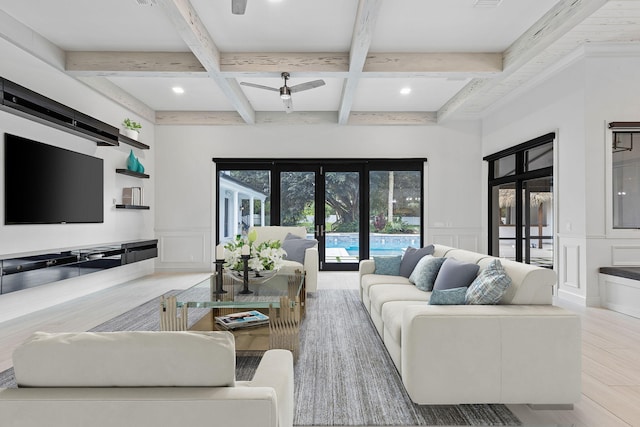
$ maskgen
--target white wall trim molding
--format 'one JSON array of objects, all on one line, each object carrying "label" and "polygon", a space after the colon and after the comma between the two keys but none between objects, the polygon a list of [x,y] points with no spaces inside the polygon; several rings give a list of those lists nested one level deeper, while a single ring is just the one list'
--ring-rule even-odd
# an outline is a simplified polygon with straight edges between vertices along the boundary
[{"label": "white wall trim molding", "polygon": [[158,239],[159,253],[158,259],[156,265],[156,271],[170,270],[209,271],[212,269],[211,259],[211,230],[208,228],[195,228],[192,229],[155,230]]},{"label": "white wall trim molding", "polygon": [[640,266],[640,245],[611,245],[611,266]]},{"label": "white wall trim molding", "polygon": [[577,289],[581,288],[580,269],[581,264],[580,261],[580,246],[576,244],[562,244],[562,274],[560,287],[569,286]]},{"label": "white wall trim molding", "polygon": [[581,306],[586,306],[586,299],[584,296],[577,294],[573,293],[563,289],[559,289],[558,292],[558,298],[577,304]]},{"label": "white wall trim molding", "polygon": [[431,243],[439,244],[472,251],[480,253],[482,229],[474,227],[465,228],[455,227],[433,227],[431,226],[427,228],[426,233],[427,238],[425,242],[428,244]]},{"label": "white wall trim molding", "polygon": [[640,281],[631,279],[603,274],[599,274],[599,283],[602,306],[611,310],[632,316],[640,318]]}]

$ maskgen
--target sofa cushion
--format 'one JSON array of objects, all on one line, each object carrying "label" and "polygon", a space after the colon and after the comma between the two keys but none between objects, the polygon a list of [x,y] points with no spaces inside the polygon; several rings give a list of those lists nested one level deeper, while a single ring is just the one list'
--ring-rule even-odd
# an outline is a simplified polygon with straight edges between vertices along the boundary
[{"label": "sofa cushion", "polygon": [[399,254],[398,256],[374,256],[375,268],[374,274],[385,275],[390,275],[397,276],[399,275],[401,259],[402,258]]},{"label": "sofa cushion", "polygon": [[408,301],[427,302],[429,298],[430,293],[421,291],[411,284],[403,285],[394,284],[396,285],[381,285],[375,286],[370,289],[369,296],[371,303],[371,311],[374,311],[380,314],[383,305],[388,302],[393,301]]},{"label": "sofa cushion", "polygon": [[473,281],[478,273],[479,267],[477,264],[473,264],[466,262],[460,261],[454,258],[447,258],[441,267],[436,278],[433,289],[435,290],[439,290],[462,287],[468,287]]},{"label": "sofa cushion", "polygon": [[370,292],[371,287],[376,285],[389,284],[409,285],[410,283],[408,279],[401,276],[380,275],[372,274],[366,274],[361,277],[361,281],[362,293],[363,296],[368,296]]},{"label": "sofa cushion", "polygon": [[499,259],[495,259],[490,262],[488,266],[483,269],[466,291],[466,295],[465,299],[467,304],[497,304],[504,295],[511,284],[512,280],[505,272]]},{"label": "sofa cushion", "polygon": [[403,312],[406,307],[412,305],[423,305],[424,301],[413,301],[409,300],[407,301],[392,301],[385,303],[382,307],[381,316],[384,324],[385,332],[385,340],[386,338],[387,332],[394,341],[399,345],[401,345],[401,333],[403,317]]},{"label": "sofa cushion", "polygon": [[424,256],[433,254],[434,250],[434,245],[429,245],[422,248],[417,249],[410,246],[406,249],[402,257],[400,268],[400,275],[408,278],[411,274],[418,263]]},{"label": "sofa cushion", "polygon": [[434,257],[431,255],[425,255],[418,263],[409,278],[409,281],[415,284],[421,291],[430,291],[432,290],[438,273],[446,258]]},{"label": "sofa cushion", "polygon": [[[556,282],[556,274],[552,269],[542,268],[527,264],[506,259],[501,259],[501,263],[507,275],[512,279],[512,283],[507,290],[505,294],[500,300],[499,304],[524,304],[528,305],[535,304],[552,304],[552,289]],[[485,268],[495,258],[491,257],[478,262],[481,268]]]},{"label": "sofa cushion", "polygon": [[430,305],[464,305],[467,291],[467,287],[459,287],[457,288],[452,288],[440,290],[433,290],[429,302]]},{"label": "sofa cushion", "polygon": [[19,387],[151,387],[174,386],[215,387],[235,385],[235,346],[233,334],[226,332],[162,332],[137,331],[133,332],[71,333],[52,333],[37,332],[14,350],[13,359],[16,381]]},{"label": "sofa cushion", "polygon": [[306,239],[288,232],[280,247],[287,253],[285,258],[288,260],[297,262],[304,264],[306,249],[314,247],[319,243],[316,239]]}]

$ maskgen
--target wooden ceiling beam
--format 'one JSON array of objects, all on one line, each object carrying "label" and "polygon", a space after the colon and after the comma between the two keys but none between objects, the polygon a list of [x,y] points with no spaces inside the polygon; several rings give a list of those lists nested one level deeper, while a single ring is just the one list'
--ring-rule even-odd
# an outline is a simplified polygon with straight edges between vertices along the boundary
[{"label": "wooden ceiling beam", "polygon": [[220,52],[209,34],[189,0],[159,0],[159,3],[182,38],[198,60],[223,92],[241,117],[249,124],[255,123],[255,112],[235,79],[225,78],[220,72]]},{"label": "wooden ceiling beam", "polygon": [[142,52],[120,51],[67,51],[65,68],[67,73],[78,76],[127,76],[162,77],[191,75],[201,77],[208,77],[207,71],[192,52]]},{"label": "wooden ceiling beam", "polygon": [[373,35],[374,29],[382,2],[382,0],[359,0],[358,9],[354,26],[350,48],[349,63],[349,74],[344,84],[340,103],[338,111],[338,123],[342,125],[346,124],[348,120],[357,88],[359,79],[363,71]]}]

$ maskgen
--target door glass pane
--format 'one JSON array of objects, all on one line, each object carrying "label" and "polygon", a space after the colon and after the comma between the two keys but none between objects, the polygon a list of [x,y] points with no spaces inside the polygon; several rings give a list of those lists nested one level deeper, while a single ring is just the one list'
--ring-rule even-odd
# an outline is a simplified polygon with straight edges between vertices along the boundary
[{"label": "door glass pane", "polygon": [[369,189],[370,193],[369,208],[369,229],[370,251],[369,256],[384,255],[402,255],[408,246],[421,247],[421,171],[371,171],[369,175]]},{"label": "door glass pane", "polygon": [[[612,169],[613,177],[612,181],[613,213],[613,228],[620,229],[630,228],[635,229],[640,228],[640,150],[638,146],[640,139],[640,132],[615,132],[612,156]],[[636,145],[634,150],[634,142]]]},{"label": "door glass pane", "polygon": [[493,224],[492,228],[494,233],[493,240],[494,242],[493,247],[498,249],[497,257],[500,257],[515,260],[516,254],[516,192],[514,183],[507,183],[493,187],[493,203],[492,216]]},{"label": "door glass pane", "polygon": [[553,166],[553,143],[549,143],[525,151],[525,171],[531,171],[544,168]]},{"label": "door glass pane", "polygon": [[220,170],[218,174],[219,184],[219,210],[218,214],[220,241],[225,242],[240,234],[246,234],[249,227],[269,225],[270,211],[270,194],[271,178],[270,171],[264,170]]},{"label": "door glass pane", "polygon": [[526,261],[531,264],[548,267],[553,267],[553,237],[554,231],[553,216],[553,190],[551,177],[529,180],[523,182],[523,191],[526,196],[522,198],[528,205],[523,211],[524,215],[525,233],[525,244],[530,254],[530,258]]},{"label": "door glass pane", "polygon": [[281,173],[280,178],[281,185],[280,186],[281,195],[280,208],[280,225],[285,226],[303,226],[307,229],[307,233],[313,234],[315,222],[315,172],[311,171],[287,171]]},{"label": "door glass pane", "polygon": [[360,172],[326,172],[324,176],[325,180],[325,217],[324,221],[325,239],[325,263],[359,263],[360,235]]}]

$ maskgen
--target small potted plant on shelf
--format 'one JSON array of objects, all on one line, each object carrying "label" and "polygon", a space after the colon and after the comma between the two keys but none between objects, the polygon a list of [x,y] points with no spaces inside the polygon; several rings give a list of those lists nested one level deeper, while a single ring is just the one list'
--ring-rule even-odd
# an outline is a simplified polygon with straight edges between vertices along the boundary
[{"label": "small potted plant on shelf", "polygon": [[133,121],[126,117],[123,122],[123,134],[128,137],[134,140],[138,140],[139,131],[142,127],[140,123]]}]

